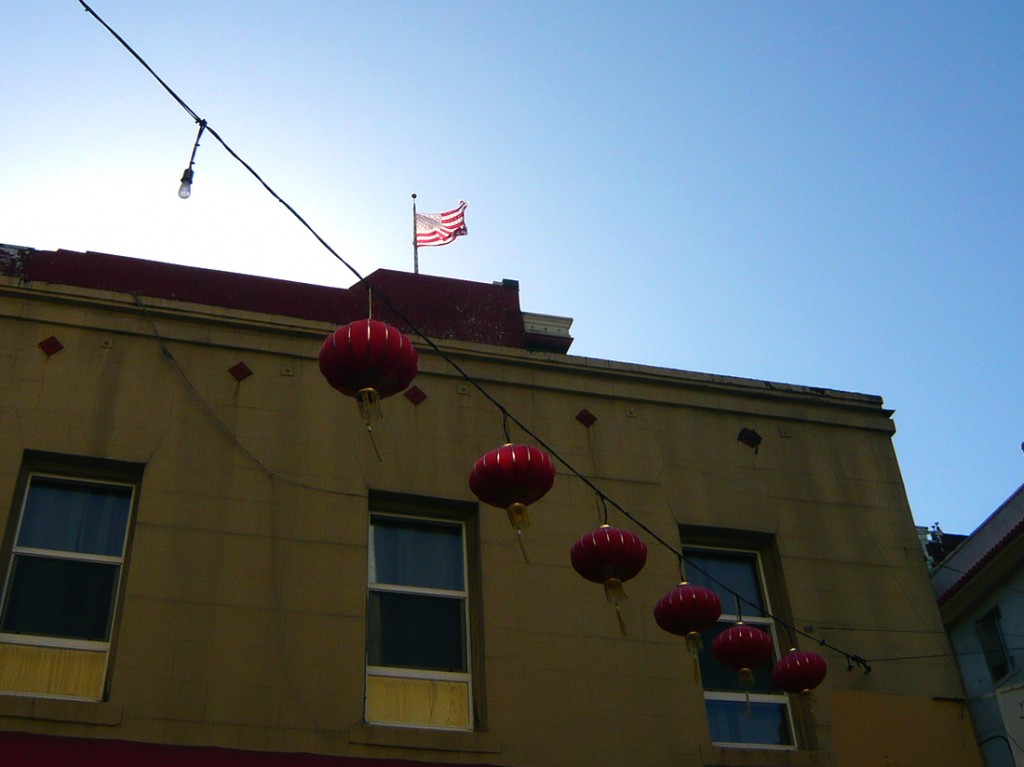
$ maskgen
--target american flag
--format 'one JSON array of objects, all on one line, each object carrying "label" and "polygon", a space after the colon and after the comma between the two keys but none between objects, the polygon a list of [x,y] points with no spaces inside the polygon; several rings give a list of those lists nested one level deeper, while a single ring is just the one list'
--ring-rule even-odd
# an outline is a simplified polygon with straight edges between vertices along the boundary
[{"label": "american flag", "polygon": [[433,214],[416,213],[416,246],[439,246],[451,243],[456,237],[468,234],[465,222],[465,210],[468,204],[464,201],[460,201],[457,208],[446,212]]}]

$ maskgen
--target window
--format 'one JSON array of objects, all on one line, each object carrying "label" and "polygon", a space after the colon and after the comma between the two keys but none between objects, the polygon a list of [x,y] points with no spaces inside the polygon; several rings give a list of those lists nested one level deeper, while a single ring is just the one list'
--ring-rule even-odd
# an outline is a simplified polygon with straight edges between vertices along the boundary
[{"label": "window", "polygon": [[371,511],[369,535],[366,667],[366,721],[371,723],[469,730],[474,727],[471,667],[469,580],[467,569],[467,520],[392,513],[386,513]]},{"label": "window", "polygon": [[4,634],[68,640],[67,644],[109,641],[125,549],[126,535],[134,488],[130,485],[101,483],[41,474],[31,474],[24,498],[6,581],[0,629]]},{"label": "window", "polygon": [[1006,676],[1013,667],[1013,662],[1008,653],[1001,625],[1001,615],[999,608],[995,607],[974,625],[993,683]]},{"label": "window", "polygon": [[755,550],[683,547],[688,581],[714,590],[722,601],[723,612],[718,624],[702,634],[705,649],[699,656],[706,708],[712,741],[722,746],[795,747],[794,731],[787,695],[772,688],[770,664],[756,669],[752,686],[742,687],[736,672],[718,662],[709,649],[715,637],[742,617],[743,622],[759,627],[771,635],[778,654],[778,645],[773,622],[768,616],[771,612],[759,553]]},{"label": "window", "polygon": [[3,590],[0,596],[0,691],[7,693],[101,701],[106,695],[107,672],[129,539],[131,517],[142,467],[137,465],[28,452],[14,500],[4,552]]}]

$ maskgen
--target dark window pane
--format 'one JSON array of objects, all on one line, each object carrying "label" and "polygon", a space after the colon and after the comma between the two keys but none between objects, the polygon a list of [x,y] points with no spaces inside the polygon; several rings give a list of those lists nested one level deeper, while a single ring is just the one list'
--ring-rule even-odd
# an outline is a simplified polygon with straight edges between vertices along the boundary
[{"label": "dark window pane", "polygon": [[0,628],[7,632],[33,635],[104,641],[108,639],[117,581],[120,566],[111,564],[17,555],[14,560],[7,599]]},{"label": "dark window pane", "polygon": [[[739,672],[719,662],[711,651],[712,640],[735,623],[730,621],[718,623],[701,634],[704,647],[699,654],[699,660],[703,690],[710,691],[767,693],[773,691],[771,680],[771,662],[754,669],[753,685],[748,687],[740,684]],[[766,631],[766,625],[750,624]]]},{"label": "dark window pane", "polygon": [[17,546],[111,556],[122,556],[132,493],[131,487],[97,484],[53,478],[32,477],[17,542]]},{"label": "dark window pane", "polygon": [[465,616],[463,599],[420,595],[371,591],[369,595],[368,616],[368,663],[372,665],[463,672],[466,671]]},{"label": "dark window pane", "polygon": [[457,524],[402,519],[374,516],[372,520],[373,528],[375,571],[373,582],[379,584],[398,585],[458,590],[464,589],[462,527]]},{"label": "dark window pane", "polygon": [[976,623],[976,630],[989,671],[993,681],[999,680],[1010,671],[1010,660],[1006,648],[1000,621],[1000,614],[997,607]]},{"label": "dark window pane", "polygon": [[[740,610],[743,616],[764,617],[765,613],[758,574],[756,555],[750,553],[685,549],[684,554],[687,565],[686,569],[687,581],[708,588],[715,592],[721,600],[724,614],[736,615],[736,599],[731,592],[735,592],[741,597]],[[714,580],[708,577],[705,573],[713,576]]]},{"label": "dark window pane", "polygon": [[779,704],[737,701],[705,700],[712,741],[718,743],[739,743],[773,745],[792,745],[793,741],[784,704]]}]

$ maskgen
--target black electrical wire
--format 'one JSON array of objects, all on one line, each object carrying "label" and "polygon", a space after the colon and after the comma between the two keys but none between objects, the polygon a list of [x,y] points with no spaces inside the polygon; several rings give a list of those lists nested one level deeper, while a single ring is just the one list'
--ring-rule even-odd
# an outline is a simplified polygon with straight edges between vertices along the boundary
[{"label": "black electrical wire", "polygon": [[[601,491],[592,481],[579,471],[539,436],[511,413],[474,378],[422,331],[383,294],[378,289],[374,295],[391,310],[395,317],[420,338],[501,413],[504,424],[513,423],[595,493],[603,504],[609,504],[658,543],[669,550],[678,558],[686,560],[677,547],[665,540],[654,531]],[[336,251],[295,209],[270,187],[254,168],[232,149],[214,128],[194,111],[114,29],[107,24],[84,0],[79,0],[81,6],[103,26],[160,84],[191,118],[217,140],[226,151],[237,161],[316,238],[318,242],[355,276],[359,284],[369,285],[362,274]],[[865,674],[872,671],[868,661],[861,656],[847,652],[792,625],[775,615],[764,613],[767,617],[793,633],[811,640],[819,645],[845,657],[849,671],[855,665],[862,667]],[[698,566],[687,561],[687,566],[697,571],[739,600],[751,606],[758,607]]]}]

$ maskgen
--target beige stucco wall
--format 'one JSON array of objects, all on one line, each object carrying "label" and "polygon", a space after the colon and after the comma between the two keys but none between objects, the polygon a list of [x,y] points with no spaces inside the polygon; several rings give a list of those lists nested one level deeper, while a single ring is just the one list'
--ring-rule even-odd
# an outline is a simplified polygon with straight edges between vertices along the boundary
[{"label": "beige stucco wall", "polygon": [[[24,449],[145,463],[110,677],[110,701],[95,703],[0,696],[0,728],[91,737],[426,760],[524,765],[870,764],[865,754],[914,753],[915,747],[964,755],[955,764],[975,764],[970,737],[946,727],[927,702],[963,695],[925,572],[891,441],[892,422],[876,398],[583,359],[461,344],[444,346],[465,369],[572,464],[666,540],[678,541],[678,523],[773,534],[783,608],[795,624],[868,659],[927,656],[922,660],[876,661],[871,675],[846,670],[843,658],[826,652],[831,672],[813,700],[796,704],[809,751],[749,754],[709,746],[702,696],[682,641],[657,629],[650,609],[679,580],[674,556],[652,543],[648,567],[628,587],[624,639],[598,585],[583,581],[568,565],[569,546],[598,523],[594,494],[561,467],[552,493],[533,507],[524,563],[502,510],[480,508],[479,567],[484,731],[459,733],[363,726],[367,489],[473,501],[465,478],[475,458],[504,442],[498,411],[422,343],[419,387],[429,396],[417,407],[400,396],[385,401],[386,419],[374,429],[380,461],[352,402],[325,384],[315,360],[328,325],[145,299],[145,311],[130,296],[4,280],[0,286],[0,500],[0,528],[5,528]],[[881,700],[901,724],[883,731],[852,712]],[[735,441],[740,427],[755,427],[766,439],[757,455]],[[36,344],[54,334],[65,349],[48,359]],[[255,372],[239,384],[227,370],[241,360]],[[574,419],[584,406],[599,418],[588,430]]]}]

